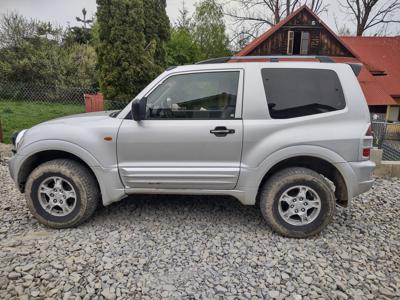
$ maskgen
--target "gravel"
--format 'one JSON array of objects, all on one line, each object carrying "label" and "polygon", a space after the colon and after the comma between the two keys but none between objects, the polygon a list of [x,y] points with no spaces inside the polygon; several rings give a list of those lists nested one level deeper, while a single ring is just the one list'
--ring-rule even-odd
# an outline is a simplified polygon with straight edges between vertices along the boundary
[{"label": "gravel", "polygon": [[189,299],[297,299],[400,299],[400,179],[378,179],[372,190],[354,200],[350,215],[346,209],[339,208],[332,224],[318,236],[305,240],[284,238],[270,232],[257,207],[246,207],[229,197],[185,196],[137,196],[98,210],[93,219],[75,229],[53,230],[40,225],[31,215],[25,205],[24,197],[16,189],[10,179],[5,161],[0,162],[0,299],[18,298],[23,299],[152,299],[156,298]]}]

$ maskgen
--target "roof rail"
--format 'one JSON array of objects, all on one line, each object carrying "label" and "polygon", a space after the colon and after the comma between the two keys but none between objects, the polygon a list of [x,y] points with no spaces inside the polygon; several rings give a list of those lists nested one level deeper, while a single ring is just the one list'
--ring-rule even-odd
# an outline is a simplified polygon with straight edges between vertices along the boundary
[{"label": "roof rail", "polygon": [[[327,56],[321,56],[291,55],[273,55],[271,56],[238,56],[222,57],[209,59],[198,62],[195,64],[206,64],[225,63],[231,60],[242,61],[258,59],[269,59],[270,62],[279,62],[279,59],[286,59],[290,58],[299,59],[318,59],[322,63],[336,63],[331,57]],[[347,63],[351,68],[356,76],[357,77],[360,73],[362,68],[362,64],[358,63]]]},{"label": "roof rail", "polygon": [[235,60],[239,61],[241,60],[246,61],[244,60],[265,59],[269,59],[271,63],[272,62],[279,62],[279,59],[318,59],[320,62],[325,63],[334,63],[335,61],[331,58],[327,56],[315,56],[295,55],[274,55],[270,56],[238,56],[222,57],[209,59],[198,62],[195,64],[208,64],[221,63],[225,63],[231,60]]}]

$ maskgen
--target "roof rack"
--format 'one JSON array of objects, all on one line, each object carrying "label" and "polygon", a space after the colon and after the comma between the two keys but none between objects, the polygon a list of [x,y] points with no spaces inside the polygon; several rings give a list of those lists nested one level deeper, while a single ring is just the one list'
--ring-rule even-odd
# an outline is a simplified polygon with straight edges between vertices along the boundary
[{"label": "roof rack", "polygon": [[265,59],[269,59],[271,63],[272,62],[279,62],[280,59],[318,59],[320,62],[325,63],[334,63],[335,61],[331,58],[327,56],[316,56],[294,55],[273,55],[271,56],[238,56],[222,57],[209,59],[198,62],[195,64],[206,64],[221,63],[225,63],[231,60],[238,60],[236,61],[243,60]]},{"label": "roof rack", "polygon": [[[280,59],[318,59],[322,63],[336,63],[331,57],[327,56],[322,56],[292,55],[273,55],[271,56],[238,56],[222,57],[209,59],[198,62],[195,64],[206,64],[225,63],[231,60],[242,61],[258,59],[268,59],[272,62],[279,62]],[[362,64],[358,63],[347,63],[351,68],[357,77],[360,73],[362,68]]]}]

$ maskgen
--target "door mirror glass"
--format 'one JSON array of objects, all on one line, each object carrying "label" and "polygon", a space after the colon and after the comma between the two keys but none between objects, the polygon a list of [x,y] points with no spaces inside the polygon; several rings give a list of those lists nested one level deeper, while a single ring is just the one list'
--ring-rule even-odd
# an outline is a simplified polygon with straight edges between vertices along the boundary
[{"label": "door mirror glass", "polygon": [[131,110],[132,116],[135,121],[140,121],[144,119],[145,119],[146,109],[147,98],[143,97],[145,98],[139,99],[137,99],[132,102],[132,106]]}]

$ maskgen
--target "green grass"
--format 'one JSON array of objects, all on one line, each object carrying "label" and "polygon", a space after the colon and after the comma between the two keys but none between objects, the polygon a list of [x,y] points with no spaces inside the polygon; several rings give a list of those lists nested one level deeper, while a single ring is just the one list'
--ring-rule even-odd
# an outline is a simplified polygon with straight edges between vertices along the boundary
[{"label": "green grass", "polygon": [[10,136],[14,131],[31,127],[39,123],[62,116],[80,113],[85,111],[84,105],[58,104],[59,103],[49,104],[24,102],[6,101],[0,100],[0,119],[3,130],[4,143],[11,143]]}]

